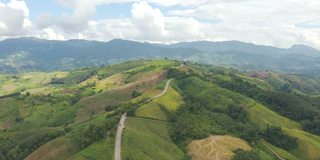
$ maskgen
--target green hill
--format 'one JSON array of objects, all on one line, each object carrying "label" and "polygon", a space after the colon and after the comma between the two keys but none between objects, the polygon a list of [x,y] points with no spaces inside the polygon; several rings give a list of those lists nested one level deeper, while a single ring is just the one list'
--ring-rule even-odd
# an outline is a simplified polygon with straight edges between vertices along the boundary
[{"label": "green hill", "polygon": [[[289,159],[316,160],[320,158],[320,103],[318,95],[318,82],[316,78],[296,75],[289,75],[273,72],[262,73],[261,71],[242,72],[235,69],[161,59],[157,60],[141,60],[131,61],[114,65],[97,67],[60,72],[36,72],[13,74],[6,74],[0,78],[1,93],[0,102],[0,159],[7,160],[33,159],[73,159],[77,160],[96,159],[113,159],[115,136],[121,114],[127,111],[128,115],[123,132],[122,155],[123,159],[139,160],[158,159],[190,159],[194,160],[218,157],[226,152],[226,159],[235,160],[251,158],[265,160]],[[170,83],[168,89],[162,96],[151,99],[161,93],[169,79],[173,79]],[[218,143],[221,149],[212,149]]]}]

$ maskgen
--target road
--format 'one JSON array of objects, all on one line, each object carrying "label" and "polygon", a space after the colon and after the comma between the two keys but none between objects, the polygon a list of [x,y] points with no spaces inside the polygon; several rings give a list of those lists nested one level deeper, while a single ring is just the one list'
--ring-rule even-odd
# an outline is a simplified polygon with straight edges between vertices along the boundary
[{"label": "road", "polygon": [[121,146],[122,132],[124,127],[124,123],[126,118],[126,114],[128,113],[124,113],[124,115],[123,113],[119,122],[119,124],[117,130],[116,136],[115,147],[115,160],[121,160]]},{"label": "road", "polygon": [[[121,160],[121,145],[122,133],[124,126],[125,121],[127,113],[123,113],[125,114],[122,114],[117,130],[115,144],[115,151],[114,156],[115,154],[115,160]],[[161,97],[163,95],[166,93],[170,84],[170,82],[174,79],[169,79],[171,80],[168,80],[162,92],[159,94],[151,98],[150,99],[150,100]]]},{"label": "road", "polygon": [[170,82],[174,79],[169,79],[171,80],[168,80],[163,90],[160,94],[153,97],[150,99],[155,99],[160,97],[164,95],[167,91],[170,84]]}]

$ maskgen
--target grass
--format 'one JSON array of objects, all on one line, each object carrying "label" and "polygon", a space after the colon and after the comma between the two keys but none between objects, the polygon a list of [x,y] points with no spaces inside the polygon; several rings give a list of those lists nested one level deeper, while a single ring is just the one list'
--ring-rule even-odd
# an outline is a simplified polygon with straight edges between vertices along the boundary
[{"label": "grass", "polygon": [[74,145],[70,139],[61,137],[63,138],[58,138],[51,141],[43,145],[29,155],[26,159],[27,160],[33,160],[37,159],[38,160],[49,160],[66,159],[70,158],[73,155],[78,151],[76,146]]},{"label": "grass", "polygon": [[150,89],[145,92],[140,96],[133,99],[132,98],[132,102],[138,102],[144,99],[153,97],[161,93],[162,92],[162,88],[160,89],[156,88],[152,88]]},{"label": "grass", "polygon": [[166,93],[162,96],[140,107],[136,110],[135,115],[139,117],[143,117],[161,120],[167,120],[166,114],[161,108],[162,105],[167,111],[173,112],[177,110],[180,105],[182,101],[182,98],[178,92],[171,87],[169,87]]},{"label": "grass", "polygon": [[183,160],[184,156],[183,152],[173,143],[169,135],[168,127],[168,123],[163,121],[153,120],[140,118],[128,117],[125,124],[126,128],[125,128],[123,136],[122,149],[122,159],[139,160],[155,160],[153,159],[162,160]]},{"label": "grass", "polygon": [[83,106],[77,112],[76,121],[78,122],[80,121],[89,119],[91,116],[105,112],[105,108],[109,106],[116,105],[121,103],[126,102],[132,99],[131,93],[135,90],[137,89],[137,84],[133,84],[135,85],[127,86],[123,86],[119,88],[113,90],[109,90],[101,93],[96,94],[92,96],[82,98],[79,102],[78,105]]},{"label": "grass", "polygon": [[154,119],[163,120],[167,120],[166,113],[162,110],[161,109],[158,103],[152,102],[150,102],[138,108],[135,112],[135,116],[140,117],[150,118]]},{"label": "grass", "polygon": [[226,135],[224,136],[211,136],[208,138],[199,140],[195,140],[191,142],[188,146],[188,153],[192,158],[192,160],[213,160],[211,159],[220,160],[231,160],[234,156],[235,155],[234,151],[237,149],[241,149],[246,151],[250,151],[251,149],[250,145],[245,141],[241,139],[234,137]]},{"label": "grass", "polygon": [[47,127],[57,126],[65,124],[70,123],[72,122],[75,116],[75,113],[77,108],[74,106],[65,106],[61,104],[59,105],[54,105],[46,104],[48,105],[43,105],[35,106],[32,111],[30,115],[24,119],[21,123],[19,123],[12,128],[15,130],[25,130],[34,128]]},{"label": "grass", "polygon": [[272,89],[272,86],[264,80],[257,78],[247,76],[240,74],[236,74],[237,76],[246,81],[252,84],[255,84],[262,89],[268,90]]},{"label": "grass", "polygon": [[178,92],[171,87],[169,87],[166,93],[162,96],[157,99],[153,100],[157,103],[164,106],[168,111],[176,111],[180,105],[182,101],[182,98]]},{"label": "grass", "polygon": [[297,129],[301,128],[300,124],[296,122],[282,116],[275,112],[260,104],[255,102],[252,100],[250,100],[252,105],[249,105],[248,109],[249,117],[252,121],[253,122],[262,128],[266,128],[268,124],[269,125],[272,125],[282,127]]},{"label": "grass", "polygon": [[320,159],[320,137],[300,130],[283,128],[283,129],[285,132],[285,133],[298,139],[299,147],[293,151],[291,152],[295,155],[305,160],[316,160]]},{"label": "grass", "polygon": [[250,121],[258,125],[259,127],[264,128],[268,125],[272,124],[273,125],[284,127],[298,129],[302,127],[298,124],[300,123],[295,122],[284,117],[262,105],[249,98],[238,93],[227,90],[220,87],[211,83],[203,81],[194,77],[192,77],[187,79],[183,80],[187,85],[182,85],[179,87],[184,88],[184,90],[189,93],[196,93],[194,96],[198,101],[204,104],[209,104],[213,107],[221,109],[226,109],[230,105],[239,105],[245,106],[247,111],[249,115]]},{"label": "grass", "polygon": [[70,159],[75,160],[112,160],[114,155],[114,138],[108,138],[95,143],[86,148],[78,153],[72,158]]},{"label": "grass", "polygon": [[270,149],[271,155],[272,153],[273,155],[272,150],[275,152],[282,158],[290,160],[299,160],[299,159],[290,153],[282,149],[272,145],[272,144],[267,143],[266,141],[262,141],[261,143],[266,146],[269,151]]},{"label": "grass", "polygon": [[94,88],[96,92],[98,92],[102,90],[112,89],[121,85],[124,84],[124,79],[127,77],[123,74],[117,74],[113,75],[104,79],[97,81]]},{"label": "grass", "polygon": [[110,90],[115,88],[124,84],[124,80],[126,77],[126,75],[119,73],[118,74],[112,75],[103,79],[99,79],[99,77],[95,75],[80,83],[81,86],[92,86],[92,90],[93,88],[95,92],[99,92],[107,90]]},{"label": "grass", "polygon": [[19,92],[30,89],[36,88],[40,88],[45,86],[50,82],[52,78],[62,78],[67,76],[69,72],[52,72],[48,73],[42,72],[30,72],[26,73],[22,73],[15,75],[10,75],[6,74],[0,76],[0,96],[10,94],[17,92]]}]

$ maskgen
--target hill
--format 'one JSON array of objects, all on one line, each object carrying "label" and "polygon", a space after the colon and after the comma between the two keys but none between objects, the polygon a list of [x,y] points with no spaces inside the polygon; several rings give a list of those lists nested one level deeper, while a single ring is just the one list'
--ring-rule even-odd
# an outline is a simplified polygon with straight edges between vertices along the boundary
[{"label": "hill", "polygon": [[[1,89],[0,106],[0,159],[11,160],[30,159],[34,160],[47,159],[95,159],[100,160],[113,158],[114,151],[115,133],[120,117],[125,111],[128,115],[123,132],[123,136],[121,156],[127,159],[137,160],[146,159],[228,159],[233,160],[268,159],[272,160],[283,159],[290,159],[316,160],[320,158],[320,130],[319,126],[320,108],[318,85],[317,79],[312,77],[271,72],[253,71],[245,72],[229,68],[220,67],[162,59],[155,60],[138,60],[105,66],[54,72],[29,72],[14,74],[6,74],[1,80],[1,86],[9,85],[16,89],[8,90]],[[167,90],[163,89],[168,84]]]}]

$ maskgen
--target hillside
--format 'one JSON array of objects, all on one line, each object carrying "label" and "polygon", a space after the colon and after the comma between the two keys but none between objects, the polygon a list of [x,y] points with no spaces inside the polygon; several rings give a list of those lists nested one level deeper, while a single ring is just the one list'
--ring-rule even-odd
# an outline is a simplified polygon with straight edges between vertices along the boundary
[{"label": "hillside", "polygon": [[121,152],[122,159],[139,160],[182,160],[186,159],[199,160],[215,159],[228,160],[276,160],[280,159],[301,160],[316,160],[320,158],[320,118],[319,79],[312,77],[265,71],[255,71],[245,72],[233,69],[164,59],[155,60],[137,60],[111,65],[65,71],[43,72],[28,72],[13,74],[3,74],[0,79],[0,159],[7,160],[18,160],[25,159],[30,160],[67,159],[84,160],[88,159],[101,160],[114,159],[115,136],[121,114],[127,112],[127,117],[122,135]]},{"label": "hillside", "polygon": [[153,44],[117,39],[106,42],[79,40],[58,41],[46,40],[34,38],[18,38],[16,39],[7,39],[0,42],[0,73],[11,72],[34,71],[51,71],[81,68],[86,67],[99,66],[107,64],[113,64],[135,59],[146,59],[165,58],[202,63],[206,64],[224,66],[229,66],[244,70],[271,70],[289,73],[319,76],[320,72],[318,69],[320,65],[320,51],[303,45],[295,45],[288,49],[259,45],[237,41],[213,42],[207,41],[185,42],[174,44]]}]

